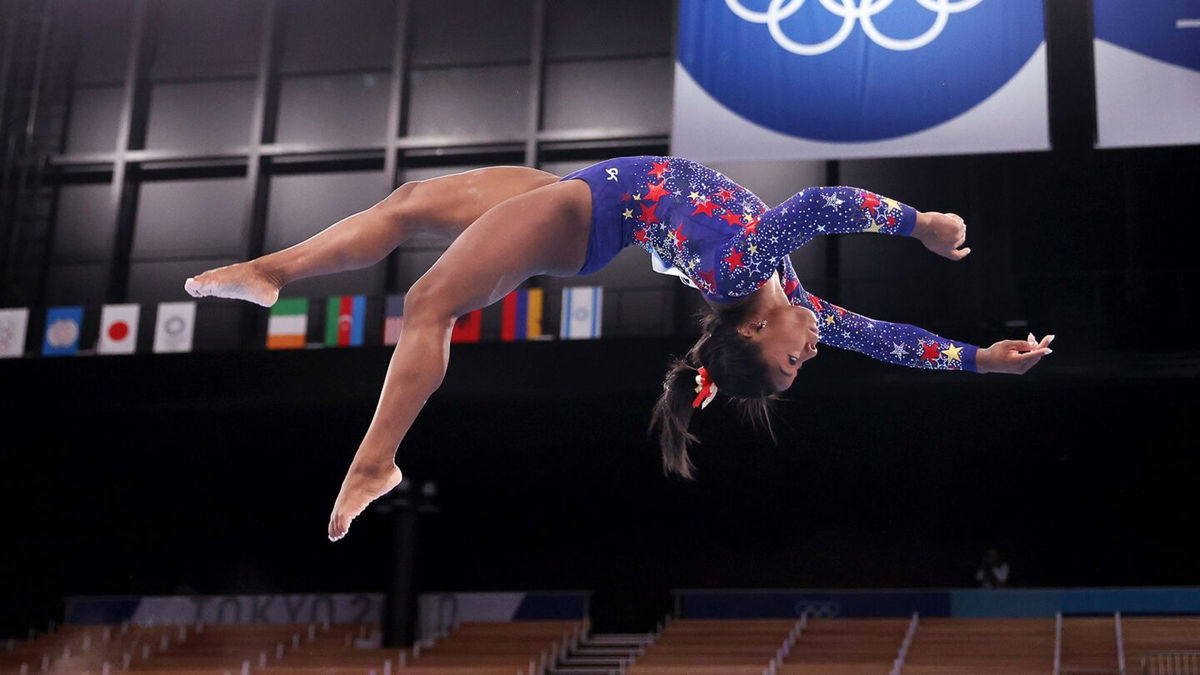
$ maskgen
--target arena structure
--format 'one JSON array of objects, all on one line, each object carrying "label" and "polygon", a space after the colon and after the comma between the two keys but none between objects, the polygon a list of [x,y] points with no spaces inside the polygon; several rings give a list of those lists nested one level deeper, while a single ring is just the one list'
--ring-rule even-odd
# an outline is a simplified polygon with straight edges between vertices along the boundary
[{"label": "arena structure", "polygon": [[[414,675],[1071,674],[1200,674],[1200,585],[1196,549],[1196,392],[1200,371],[1195,201],[1200,142],[1200,3],[1190,0],[321,0],[0,0],[0,673],[410,673]],[[404,481],[366,508],[344,540],[329,541],[330,508],[372,418],[411,310],[405,298],[453,244],[425,227],[373,265],[288,283],[273,307],[185,292],[184,283],[207,270],[289,249],[340,222],[467,171],[511,165],[557,177],[622,156],[692,157],[775,206],[811,186],[852,186],[869,221],[858,234],[814,237],[789,258],[828,339],[846,312],[951,338],[894,348],[912,369],[824,342],[774,407],[771,431],[744,420],[721,378],[711,405],[691,405],[693,481],[664,473],[661,442],[647,430],[672,357],[687,354],[701,334],[703,264],[674,276],[634,241],[595,275],[533,277],[454,320],[448,369],[398,447]],[[655,198],[752,243],[759,226],[748,198],[659,193],[650,182],[620,217],[649,232]],[[894,231],[904,206],[962,217],[969,256],[953,261]],[[1053,336],[1053,351],[1022,375],[969,372],[960,349]],[[702,238],[673,220],[664,252],[695,251]],[[712,262],[732,272],[754,256],[748,245]]]}]

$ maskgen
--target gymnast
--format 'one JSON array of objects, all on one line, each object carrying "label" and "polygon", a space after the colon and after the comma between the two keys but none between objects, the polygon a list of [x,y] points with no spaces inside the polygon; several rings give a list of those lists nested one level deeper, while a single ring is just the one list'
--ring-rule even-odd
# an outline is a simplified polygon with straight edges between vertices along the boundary
[{"label": "gymnast", "polygon": [[691,479],[688,424],[695,409],[705,407],[720,392],[754,421],[767,421],[770,401],[792,385],[802,364],[816,355],[818,342],[857,351],[887,362],[918,368],[1023,374],[1050,352],[1051,337],[999,341],[986,348],[944,338],[917,327],[866,318],[804,291],[787,255],[817,235],[867,232],[912,236],[933,252],[957,262],[969,254],[964,221],[954,214],[924,212],[865,190],[847,187],[809,187],[773,208],[719,172],[683,158],[643,156],[606,160],[563,177],[523,166],[486,168],[402,185],[375,206],[343,219],[298,245],[256,259],[208,271],[184,282],[189,295],[235,298],[271,307],[287,282],[372,265],[417,232],[435,233],[454,240],[433,266],[415,282],[405,297],[403,329],[390,362],[377,408],[340,489],[327,527],[330,540],[340,540],[367,505],[396,486],[403,476],[395,463],[396,450],[428,398],[439,388],[447,368],[452,327],[458,316],[494,303],[533,275],[582,276],[601,269],[624,247],[634,243],[651,253],[655,270],[676,276],[701,293],[710,308],[702,322],[702,335],[685,357],[670,364],[650,425],[657,430],[665,470]]}]

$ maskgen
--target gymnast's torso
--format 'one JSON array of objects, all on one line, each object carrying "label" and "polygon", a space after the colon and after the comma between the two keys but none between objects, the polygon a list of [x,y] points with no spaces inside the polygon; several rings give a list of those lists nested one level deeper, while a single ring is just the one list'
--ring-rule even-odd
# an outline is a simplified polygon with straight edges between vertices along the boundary
[{"label": "gymnast's torso", "polygon": [[865,232],[909,236],[916,226],[916,210],[906,204],[854,187],[808,188],[770,209],[753,193],[721,173],[690,160],[666,156],[636,156],[605,160],[565,176],[561,180],[582,179],[592,191],[592,217],[585,263],[576,274],[587,275],[602,268],[631,243],[649,251],[655,271],[677,276],[715,305],[743,299],[776,277],[793,305],[807,307],[817,315],[823,343],[864,353],[877,359],[911,367],[974,371],[977,346],[942,338],[915,326],[872,320],[819,298],[803,289],[788,254],[818,235]]}]

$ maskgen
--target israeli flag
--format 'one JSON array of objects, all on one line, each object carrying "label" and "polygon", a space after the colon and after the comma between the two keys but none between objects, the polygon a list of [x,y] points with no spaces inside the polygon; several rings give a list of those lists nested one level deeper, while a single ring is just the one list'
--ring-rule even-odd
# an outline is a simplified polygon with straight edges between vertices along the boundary
[{"label": "israeli flag", "polygon": [[602,298],[602,286],[576,286],[563,289],[560,333],[561,339],[595,339],[601,336]]},{"label": "israeli flag", "polygon": [[671,153],[703,161],[843,158],[1032,150],[1049,149],[1046,61],[1043,0],[681,0]]}]

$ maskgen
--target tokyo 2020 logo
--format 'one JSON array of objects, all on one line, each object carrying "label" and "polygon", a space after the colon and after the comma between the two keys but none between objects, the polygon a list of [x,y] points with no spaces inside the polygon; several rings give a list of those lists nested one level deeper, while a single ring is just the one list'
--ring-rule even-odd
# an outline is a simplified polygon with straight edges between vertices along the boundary
[{"label": "tokyo 2020 logo", "polygon": [[694,80],[716,100],[748,120],[785,134],[817,140],[843,142],[882,140],[912,133],[940,124],[974,107],[1009,81],[1029,59],[1043,40],[1042,0],[683,0],[680,13],[679,61]]}]

